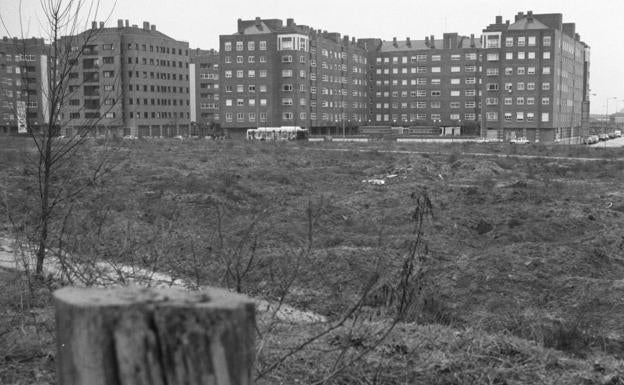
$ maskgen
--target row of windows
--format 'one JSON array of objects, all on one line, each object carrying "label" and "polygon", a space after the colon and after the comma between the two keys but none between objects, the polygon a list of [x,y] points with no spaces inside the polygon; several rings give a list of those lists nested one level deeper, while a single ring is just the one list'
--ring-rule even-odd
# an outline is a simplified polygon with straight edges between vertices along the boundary
[{"label": "row of windows", "polygon": [[[169,80],[184,81],[189,81],[189,76],[187,73],[186,75],[173,73],[149,72],[149,79]],[[135,75],[135,77],[139,78],[148,79],[148,72],[146,71],[138,72],[140,71],[128,71],[128,77],[131,78]],[[108,71],[111,72],[113,71]]]},{"label": "row of windows", "polygon": [[[378,75],[385,74],[390,74],[425,73],[431,72],[432,73],[441,73],[441,67],[437,66],[432,67],[422,66],[415,67],[406,67],[400,68],[396,67],[392,68],[377,68],[375,73]],[[477,67],[473,65],[468,65],[464,66],[464,72],[477,72]],[[450,73],[458,73],[462,71],[462,66],[450,66]]]},{"label": "row of windows", "polygon": [[147,119],[151,118],[154,119],[173,119],[178,118],[185,119],[183,118],[190,119],[190,112],[177,112],[179,113],[167,111],[163,112],[134,112],[130,111],[127,116],[132,119],[142,119],[140,118]]},{"label": "row of windows", "polygon": [[[376,97],[399,97],[399,91],[384,91],[386,92],[376,91]],[[413,90],[409,92],[409,97],[426,97],[429,91],[425,90]],[[464,90],[464,96],[476,96],[477,92],[475,89]],[[450,90],[448,94],[452,97],[457,97],[461,96],[461,90]],[[431,90],[429,94],[434,97],[438,97],[442,95],[442,90]],[[401,91],[401,97],[407,97],[408,94],[407,91]]]},{"label": "row of windows", "polygon": [[[523,96],[519,96],[515,98],[515,105],[524,105],[526,100],[527,105],[535,105],[535,97],[528,96],[528,97]],[[486,105],[499,105],[499,99],[494,97],[487,97],[486,100]],[[514,98],[510,97],[503,98],[504,105],[514,105]],[[541,105],[550,105],[550,97],[541,97]]]},{"label": "row of windows", "polygon": [[[24,101],[24,104],[25,102],[27,108],[37,108],[38,106],[38,102],[35,100],[30,100],[28,101]],[[14,107],[14,103],[11,101],[4,100],[2,104],[2,108],[6,108],[13,109]]]},{"label": "row of windows", "polygon": [[[170,105],[177,106],[178,104],[178,99],[164,99],[158,98],[154,99],[154,98],[149,99],[149,104],[147,98],[143,98],[143,105],[167,105],[172,106]],[[135,100],[137,105],[141,104],[141,98],[132,99],[134,98],[128,98],[128,104],[133,105]],[[179,99],[179,104],[180,106],[184,105],[184,99]],[[190,105],[189,100],[186,100],[186,106]],[[110,99],[105,99],[108,100]]]},{"label": "row of windows", "polygon": [[17,54],[14,56],[10,54],[5,54],[0,52],[0,60],[3,59],[7,62],[11,62],[13,60],[16,62],[21,62],[23,61],[32,62],[36,61],[37,57],[36,55],[27,55]]},{"label": "row of windows", "polygon": [[[413,114],[376,114],[375,120],[378,122],[388,122],[393,121],[395,122],[400,121],[404,122],[421,120],[442,121],[442,115],[436,113],[432,114],[418,113]],[[476,120],[476,114],[472,113],[467,113],[463,115],[463,120],[468,121],[472,121]],[[461,114],[455,113],[449,115],[449,120],[458,121],[461,119]]]},{"label": "row of windows", "polygon": [[[390,103],[376,103],[375,107],[378,109],[386,109],[390,108],[395,109],[400,108],[404,109],[411,108],[423,109],[424,108],[441,108],[441,101],[434,101],[429,103],[422,101],[418,101],[416,102],[410,102],[412,103],[404,102],[400,103],[396,102]],[[464,104],[464,108],[476,108],[477,104],[475,101],[466,101]],[[461,108],[461,102],[449,102],[449,108],[453,109],[457,109]]]},{"label": "row of windows", "polygon": [[[180,48],[173,48],[161,46],[157,46],[149,45],[149,47],[145,44],[133,43],[127,43],[127,50],[139,50],[147,52],[149,48],[149,52],[156,52],[162,54],[171,54],[175,55],[177,50],[177,55],[188,56],[188,49],[183,50]],[[102,47],[103,50],[113,50],[113,44],[103,44]],[[94,50],[96,46],[92,46]]]},{"label": "row of windows", "polygon": [[[236,51],[243,51],[244,49],[244,42],[242,41],[236,41],[235,44]],[[256,42],[254,41],[248,41],[247,44],[247,50],[250,51],[254,51],[256,48]],[[232,51],[232,42],[228,41],[229,42],[224,42],[224,50],[227,51]],[[259,50],[266,50],[267,45],[265,41],[259,41]]]},{"label": "row of windows", "polygon": [[[535,121],[535,113],[519,111],[515,113],[515,122],[531,122]],[[498,112],[490,112],[492,111],[486,113],[486,117],[487,121],[499,121],[499,116]],[[504,112],[504,120],[508,122],[513,121],[513,112]],[[550,118],[550,114],[547,112],[543,112],[541,115],[541,122],[549,122]]]},{"label": "row of windows", "polygon": [[[526,36],[528,37],[523,36],[515,37],[510,36],[505,38],[505,47],[513,47],[515,42],[518,47],[531,46],[535,46],[537,40],[536,36]],[[543,46],[551,46],[552,39],[551,36],[543,36],[542,43]]]},{"label": "row of windows", "polygon": [[[141,92],[139,91],[148,92],[171,93],[189,93],[189,88],[187,87],[166,86],[154,85],[150,85],[148,89],[148,85],[142,85],[134,84],[136,85],[128,84],[128,91],[133,91]],[[105,91],[113,91],[113,85],[105,85],[104,88]]]},{"label": "row of windows", "polygon": [[[256,63],[256,56],[250,55],[252,56],[247,56],[247,63]],[[236,56],[236,62],[237,64],[241,64],[245,62],[243,56]],[[259,56],[258,57],[258,62],[261,63],[266,63],[266,56],[262,55],[261,55]],[[224,62],[228,64],[232,63],[232,59],[229,55],[224,57]]]},{"label": "row of windows", "polygon": [[[535,51],[524,52],[526,51],[520,51],[516,53],[515,60],[535,60]],[[500,61],[500,56],[498,52],[487,53],[487,61]],[[514,52],[504,52],[505,60],[514,60]],[[542,59],[547,60],[551,59],[551,51],[546,51],[542,53]]]},{"label": "row of windows", "polygon": [[[188,62],[169,60],[149,58],[142,57],[141,60],[141,65],[151,65],[165,67],[173,67],[184,68],[182,67],[188,68],[189,64]],[[134,57],[134,63],[132,57],[128,57],[127,62],[129,64],[139,64],[139,57]],[[107,58],[109,57],[103,57],[104,64],[114,64],[114,57]]]},{"label": "row of windows", "polygon": [[[401,64],[422,62],[426,62],[430,59],[432,61],[442,61],[442,56],[438,54],[432,55],[430,56],[426,54],[418,54],[418,55],[407,57],[409,56],[376,57],[376,63],[379,64],[384,63]],[[477,53],[464,53],[464,60],[477,60]],[[461,60],[461,54],[450,54],[450,61],[457,61]]]},{"label": "row of windows", "polygon": [[[376,80],[375,85],[379,86],[383,85],[402,86],[427,85],[429,84],[434,85],[438,85],[442,84],[440,78],[430,79],[430,83],[427,78],[416,78],[414,79],[393,79],[392,81],[388,80]],[[464,79],[464,84],[472,85],[477,83],[476,77],[468,77]],[[462,84],[462,78],[449,78],[449,84],[454,85],[458,85]]]}]

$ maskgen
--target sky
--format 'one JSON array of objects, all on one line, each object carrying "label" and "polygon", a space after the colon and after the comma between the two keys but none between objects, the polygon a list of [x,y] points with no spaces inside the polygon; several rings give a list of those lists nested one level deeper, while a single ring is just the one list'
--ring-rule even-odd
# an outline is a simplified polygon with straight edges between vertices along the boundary
[{"label": "sky", "polygon": [[[608,111],[624,110],[624,25],[621,20],[624,13],[624,0],[400,0],[384,1],[362,0],[210,0],[99,0],[98,22],[109,18],[107,25],[115,27],[117,19],[129,19],[131,24],[142,25],[143,20],[155,24],[158,30],[177,40],[188,41],[191,48],[218,48],[219,35],[236,33],[237,19],[272,18],[282,19],[293,18],[295,23],[359,38],[379,38],[390,41],[394,36],[403,41],[406,37],[418,40],[432,34],[440,38],[444,32],[457,32],[461,35],[479,34],[487,25],[494,22],[496,14],[512,21],[517,12],[531,10],[535,13],[563,13],[564,22],[574,22],[582,40],[591,47],[590,85],[591,89],[591,114],[604,114]],[[0,0],[0,15],[4,23],[0,25],[0,35],[20,36],[22,28],[25,35],[41,37],[46,35],[41,9],[41,0]],[[83,15],[86,26],[93,17]]]}]

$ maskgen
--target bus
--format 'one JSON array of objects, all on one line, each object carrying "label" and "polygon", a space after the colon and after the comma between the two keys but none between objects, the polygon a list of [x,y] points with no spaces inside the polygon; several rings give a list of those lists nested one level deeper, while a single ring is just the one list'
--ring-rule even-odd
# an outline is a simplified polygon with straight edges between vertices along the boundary
[{"label": "bus", "polygon": [[300,140],[306,140],[308,136],[308,130],[297,126],[282,126],[280,127],[263,127],[252,129],[248,129],[246,133],[246,139],[250,141],[277,141]]}]

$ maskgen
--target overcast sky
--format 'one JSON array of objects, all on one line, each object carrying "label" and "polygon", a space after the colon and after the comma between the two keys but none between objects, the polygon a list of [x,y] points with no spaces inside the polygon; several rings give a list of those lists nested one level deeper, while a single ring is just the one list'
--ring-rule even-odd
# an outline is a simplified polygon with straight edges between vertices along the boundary
[{"label": "overcast sky", "polygon": [[[476,36],[499,15],[511,20],[517,12],[531,10],[535,13],[563,13],[564,22],[575,22],[581,39],[591,46],[591,70],[590,81],[592,96],[591,113],[605,114],[607,98],[617,97],[621,100],[609,100],[609,112],[624,109],[624,25],[624,0],[398,0],[382,1],[362,0],[358,1],[334,0],[218,0],[100,0],[100,21],[110,14],[110,26],[116,25],[116,19],[129,19],[131,24],[141,25],[144,20],[157,25],[158,30],[176,39],[189,41],[191,48],[218,48],[218,35],[235,33],[237,19],[270,18],[294,18],[297,23],[358,38],[375,37],[390,41],[393,37],[419,39],[432,34],[441,37],[443,32],[455,32],[466,35],[474,32]],[[45,29],[41,29],[40,0],[22,0],[22,17],[29,36],[45,36]],[[0,0],[0,13],[10,34],[19,36],[19,0]],[[1,35],[7,35],[6,27],[0,27]]]}]

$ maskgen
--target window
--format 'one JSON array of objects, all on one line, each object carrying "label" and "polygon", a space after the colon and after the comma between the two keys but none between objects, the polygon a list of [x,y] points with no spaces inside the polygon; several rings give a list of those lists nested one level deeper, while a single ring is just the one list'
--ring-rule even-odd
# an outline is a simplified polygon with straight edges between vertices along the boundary
[{"label": "window", "polygon": [[248,63],[255,63],[255,56],[248,56]]},{"label": "window", "polygon": [[431,102],[430,107],[433,108],[439,108],[441,107],[441,103],[438,101],[434,101],[436,102]]},{"label": "window", "polygon": [[542,83],[542,90],[546,91],[549,90],[550,90],[550,84],[549,82],[546,82]]},{"label": "window", "polygon": [[112,50],[113,48],[113,44],[103,44],[102,47],[103,50]]},{"label": "window", "polygon": [[225,105],[229,107],[230,106],[232,106],[232,99],[226,99],[225,104]]},{"label": "window", "polygon": [[114,64],[114,57],[103,57],[103,63],[106,64]]},{"label": "window", "polygon": [[534,75],[535,73],[535,67],[528,67],[527,70],[527,74],[530,75]]},{"label": "window", "polygon": [[282,77],[291,77],[293,76],[292,71],[291,69],[285,69],[283,70],[282,71]]},{"label": "window", "polygon": [[476,84],[476,78],[474,77],[467,77],[465,80],[465,84]]},{"label": "window", "polygon": [[527,58],[530,60],[534,60],[535,58],[535,52],[533,51],[529,51],[527,54]]},{"label": "window", "polygon": [[440,73],[441,71],[441,67],[431,67],[431,72],[434,73]]},{"label": "window", "polygon": [[237,56],[236,58],[236,62],[239,64],[243,63],[243,56]]},{"label": "window", "polygon": [[542,72],[544,74],[550,74],[551,72],[551,68],[548,66],[544,66]]},{"label": "window", "polygon": [[518,46],[520,47],[524,47],[526,42],[526,41],[525,37],[521,36],[522,37],[518,37]]},{"label": "window", "polygon": [[248,85],[248,92],[251,93],[255,93],[256,89],[256,85]]},{"label": "window", "polygon": [[241,41],[237,41],[236,44],[236,51],[243,51],[244,47],[243,46],[243,42]]},{"label": "window", "polygon": [[224,61],[226,63],[231,63],[231,57],[229,56],[225,56]]},{"label": "window", "polygon": [[260,41],[259,44],[259,49],[262,50],[266,50],[267,48],[266,41]]},{"label": "window", "polygon": [[114,77],[114,71],[103,71],[103,77],[106,78],[110,78]]},{"label": "window", "polygon": [[432,92],[431,90],[431,96],[441,96],[441,91],[437,90],[433,90]]},{"label": "window", "polygon": [[520,60],[524,60],[525,58],[525,52],[523,51],[519,51],[517,54],[518,59]]},{"label": "window", "polygon": [[451,72],[454,73],[459,72],[461,71],[461,67],[457,66],[452,66],[451,68]]},{"label": "window", "polygon": [[512,91],[513,89],[513,84],[511,83],[505,83],[504,85],[504,89],[507,91]]},{"label": "window", "polygon": [[520,111],[516,112],[516,121],[524,121],[524,112]]},{"label": "window", "polygon": [[497,53],[488,53],[487,56],[487,61],[498,61],[499,59],[499,54]]},{"label": "window", "polygon": [[513,52],[506,52],[505,55],[505,59],[508,60],[513,60]]},{"label": "window", "polygon": [[255,70],[248,70],[248,77],[250,78],[254,78],[255,76]]},{"label": "window", "polygon": [[281,60],[283,64],[284,63],[291,63],[292,61],[292,55],[283,55]]},{"label": "window", "polygon": [[531,82],[527,83],[526,89],[532,91],[530,90],[535,90],[535,84],[534,82]]},{"label": "window", "polygon": [[453,109],[461,108],[460,107],[460,102],[451,102],[450,104],[450,108]]},{"label": "window", "polygon": [[524,105],[524,97],[517,97],[516,100],[516,104],[519,105]]},{"label": "window", "polygon": [[518,82],[516,87],[517,87],[518,92],[519,91],[523,91],[525,89],[525,85],[524,82]]},{"label": "window", "polygon": [[434,121],[440,121],[441,119],[441,114],[431,114],[431,120]]},{"label": "window", "polygon": [[536,44],[536,37],[534,36],[529,36],[528,39],[528,46],[535,46]]},{"label": "window", "polygon": [[459,54],[452,54],[451,56],[451,60],[454,61],[459,61],[461,59],[461,55]]},{"label": "window", "polygon": [[244,120],[244,113],[238,112],[237,115],[237,121],[239,122],[243,122]]},{"label": "window", "polygon": [[236,87],[237,93],[241,93],[244,92],[244,86],[242,85],[237,85]]},{"label": "window", "polygon": [[525,73],[525,67],[517,67],[517,75],[524,75]]},{"label": "window", "polygon": [[237,99],[237,106],[244,106],[244,99]]},{"label": "window", "polygon": [[[543,46],[551,46],[551,36],[544,36],[543,39]],[[549,121],[547,120],[549,119],[545,120],[546,121]]]},{"label": "window", "polygon": [[265,85],[260,85],[259,88],[260,88],[260,92],[263,93],[267,92],[267,86]]},{"label": "window", "polygon": [[417,78],[416,80],[416,84],[421,85],[426,85],[427,83],[427,79],[425,78]]},{"label": "window", "polygon": [[236,77],[239,78],[243,78],[244,76],[244,71],[242,70],[237,70],[236,73]]},{"label": "window", "polygon": [[466,53],[465,55],[465,59],[468,60],[476,60],[477,58],[477,54],[475,53]]},{"label": "window", "polygon": [[535,98],[533,97],[527,97],[526,102],[527,105],[534,105],[535,103]]},{"label": "window", "polygon": [[472,121],[476,120],[476,115],[473,113],[468,113],[464,114],[464,120],[468,120]]},{"label": "window", "polygon": [[490,97],[488,98],[486,98],[486,105],[498,105],[498,98]]},{"label": "window", "polygon": [[476,66],[472,65],[466,65],[464,68],[465,72],[476,72]]},{"label": "window", "polygon": [[514,43],[514,38],[512,37],[506,37],[505,44],[506,47],[513,47]]},{"label": "window", "polygon": [[504,115],[504,120],[507,121],[512,121],[512,113],[510,112],[505,112]]},{"label": "window", "polygon": [[490,91],[495,91],[499,90],[499,86],[498,83],[487,83],[487,90]]},{"label": "window", "polygon": [[535,114],[531,112],[528,112],[526,115],[526,120],[530,122],[534,121],[534,118]]},{"label": "window", "polygon": [[255,49],[255,42],[253,41],[249,41],[247,44],[248,48],[246,48],[250,51],[256,50]]},{"label": "window", "polygon": [[509,97],[505,97],[504,100],[504,104],[507,105],[512,105],[513,103],[513,98]]},{"label": "window", "polygon": [[423,62],[423,61],[427,61],[427,55],[422,55],[422,54],[420,55],[416,55],[416,61]]},{"label": "window", "polygon": [[282,87],[282,91],[289,92],[293,90],[293,88],[292,84],[283,84]]},{"label": "window", "polygon": [[453,85],[457,85],[461,84],[461,79],[459,78],[451,78],[450,80],[450,84]]},{"label": "window", "polygon": [[543,54],[543,59],[548,60],[551,58],[551,54],[550,51],[544,51]]},{"label": "window", "polygon": [[549,105],[550,103],[550,98],[548,97],[542,97],[541,102],[542,105]]},{"label": "window", "polygon": [[440,61],[441,59],[441,55],[432,55],[431,58],[432,61]]},{"label": "window", "polygon": [[225,74],[225,78],[232,78],[232,71],[228,70],[226,72],[225,70],[224,76]]},{"label": "window", "polygon": [[291,98],[282,98],[282,105],[285,106],[289,106],[293,105],[293,99]]},{"label": "window", "polygon": [[498,119],[498,113],[496,112],[487,112],[486,115],[486,119],[489,121],[497,121]]},{"label": "window", "polygon": [[548,122],[549,120],[549,113],[542,113],[541,116],[541,121],[544,122]]},{"label": "window", "polygon": [[263,78],[267,77],[267,70],[259,70],[259,77]]},{"label": "window", "polygon": [[283,112],[282,117],[283,120],[293,120],[293,118],[294,114],[291,112]]},{"label": "window", "polygon": [[467,108],[475,108],[476,106],[476,102],[474,101],[466,101],[464,107]]},{"label": "window", "polygon": [[497,76],[499,73],[499,69],[497,68],[487,68],[486,71],[486,75],[489,76]]}]

